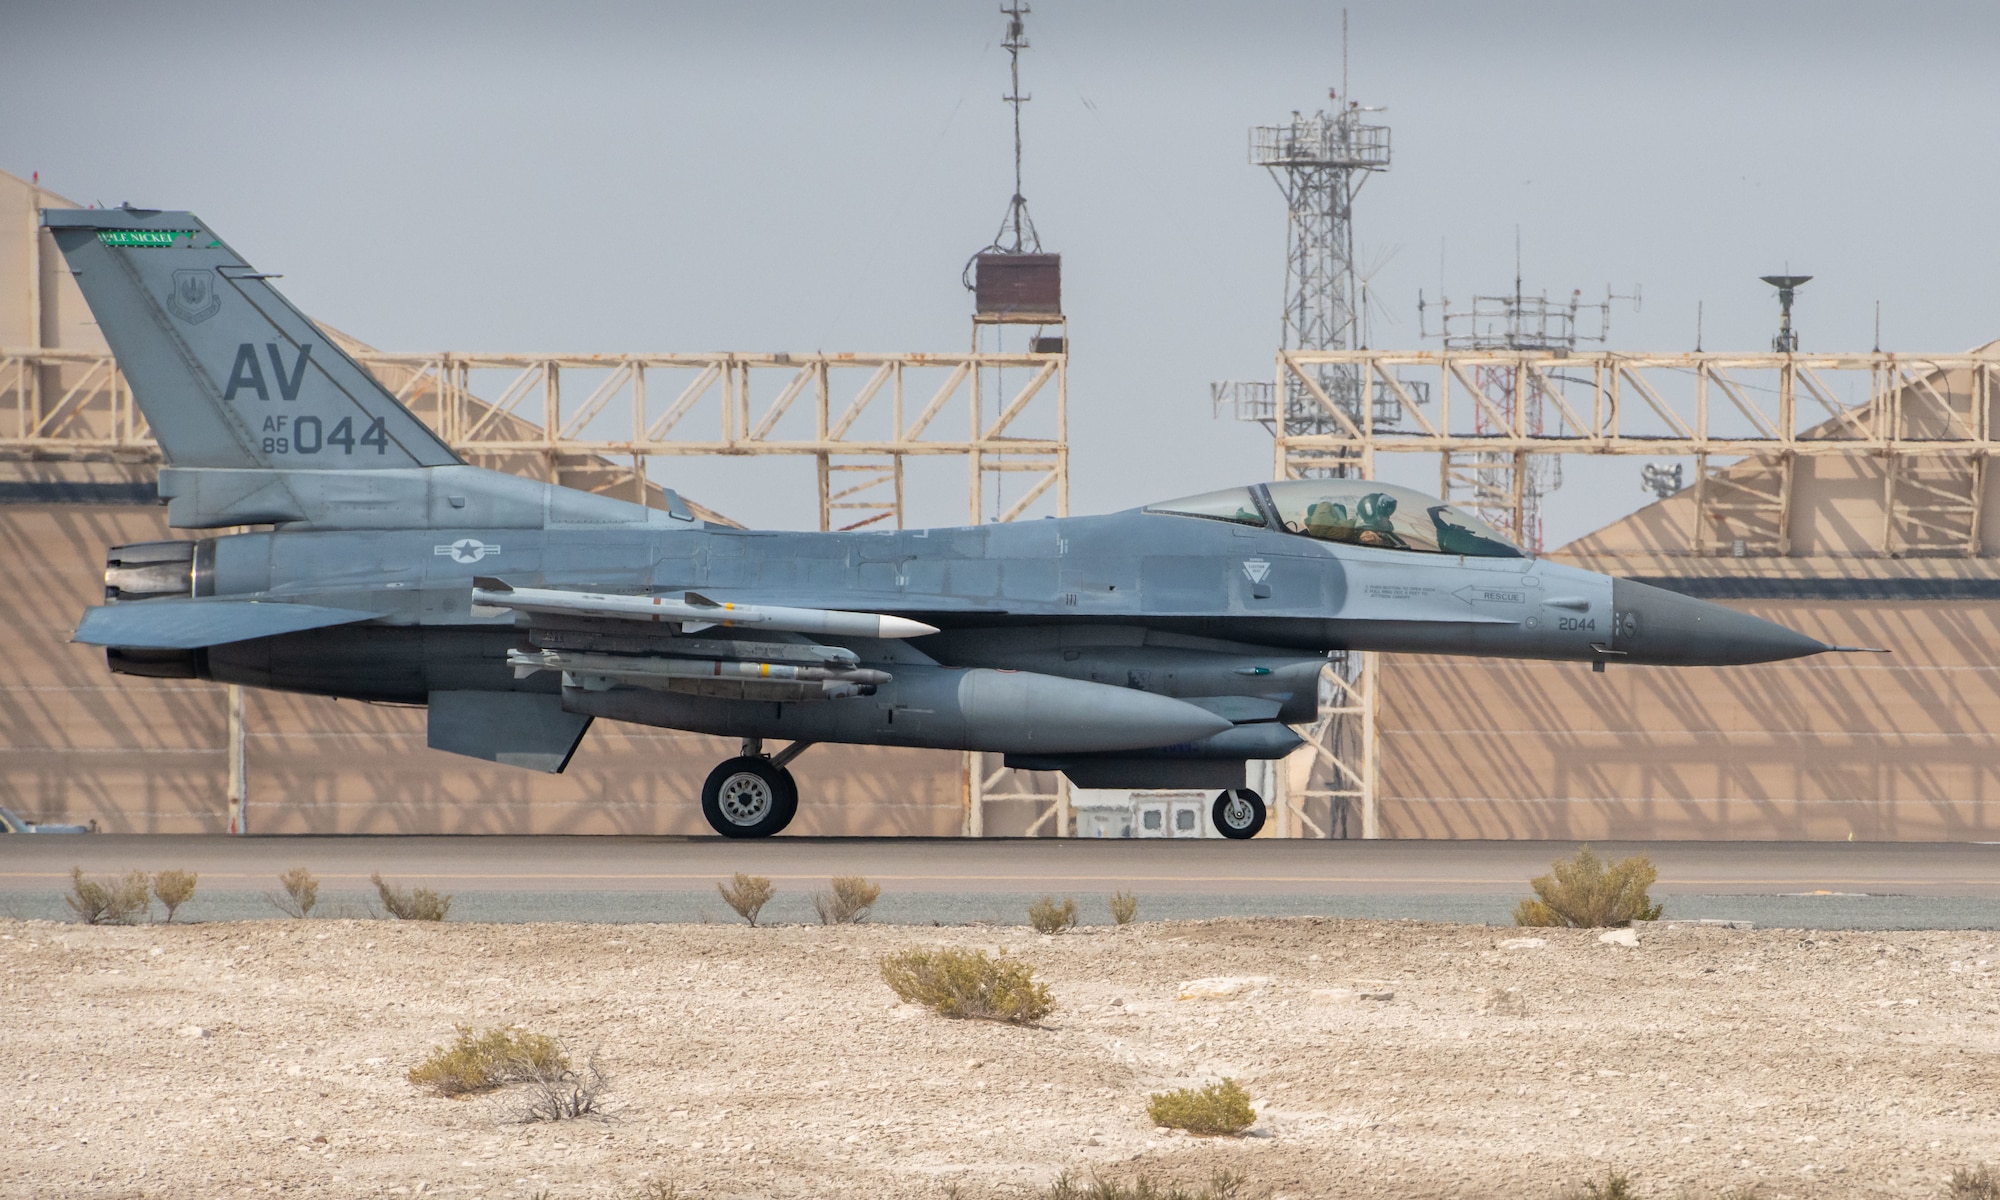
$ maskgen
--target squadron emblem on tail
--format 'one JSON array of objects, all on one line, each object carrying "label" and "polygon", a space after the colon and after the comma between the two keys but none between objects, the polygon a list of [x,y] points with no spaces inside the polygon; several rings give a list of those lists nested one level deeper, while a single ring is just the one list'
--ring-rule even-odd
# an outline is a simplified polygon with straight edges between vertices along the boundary
[{"label": "squadron emblem on tail", "polygon": [[167,307],[177,317],[191,324],[199,324],[213,316],[221,308],[221,298],[214,288],[214,276],[211,271],[200,269],[181,269],[173,272]]}]

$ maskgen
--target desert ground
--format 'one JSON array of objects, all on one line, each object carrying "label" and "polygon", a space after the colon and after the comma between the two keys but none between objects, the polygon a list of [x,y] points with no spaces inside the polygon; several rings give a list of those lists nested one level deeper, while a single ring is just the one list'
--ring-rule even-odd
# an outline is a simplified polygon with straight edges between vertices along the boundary
[{"label": "desert ground", "polygon": [[[1953,1167],[2000,1158],[2000,951],[1993,933],[1830,933],[1649,925],[1628,948],[1586,932],[1307,918],[1146,923],[1047,936],[1004,927],[422,924],[329,919],[116,927],[1,921],[0,1196],[625,1197],[664,1182],[696,1197],[1028,1197],[1059,1173],[1197,1183],[1220,1167],[1246,1175],[1245,1197],[1549,1197],[1612,1168],[1630,1174],[1641,1195],[1712,1194],[1756,1184],[1762,1197],[1938,1196]],[[594,1053],[613,1078],[604,1120],[528,1123],[517,1088],[456,1100],[420,1092],[404,1073],[462,1024],[517,1026],[559,1037],[578,1058]],[[1039,1028],[946,1019],[898,1002],[877,975],[880,955],[918,944],[1002,949],[1037,965],[1058,1006]],[[1261,1115],[1247,1137],[1204,1139],[1156,1129],[1144,1113],[1149,1092],[1227,1077],[1247,1087]]]}]

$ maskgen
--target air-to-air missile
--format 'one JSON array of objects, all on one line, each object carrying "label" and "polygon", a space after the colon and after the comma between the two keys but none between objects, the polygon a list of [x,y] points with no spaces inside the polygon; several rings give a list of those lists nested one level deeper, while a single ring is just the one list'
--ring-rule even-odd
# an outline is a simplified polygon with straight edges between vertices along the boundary
[{"label": "air-to-air missile", "polygon": [[623,595],[538,588],[513,588],[500,579],[481,577],[474,580],[473,609],[503,610],[676,623],[689,633],[712,627],[748,627],[765,630],[843,637],[904,639],[938,633],[938,627],[896,616],[815,608],[798,608],[713,601],[690,590],[680,600],[658,595]]},{"label": "air-to-air missile", "polygon": [[1292,727],[1313,720],[1329,656],[1353,649],[1482,655],[1605,664],[1698,666],[1758,663],[1841,649],[1744,613],[1663,590],[1530,557],[1470,513],[1405,488],[1361,479],[1301,480],[1231,488],[1114,514],[947,530],[834,533],[752,532],[703,524],[669,491],[664,511],[468,466],[191,214],[128,208],[43,214],[162,448],[161,489],[172,525],[200,531],[269,523],[271,530],[111,549],[104,606],[87,613],[77,639],[104,646],[113,671],[428,705],[431,746],[490,760],[561,771],[594,717],[742,738],[744,753],[717,766],[702,790],[703,813],[724,836],[769,836],[790,821],[799,799],[787,762],[820,741],[997,751],[1018,768],[1062,771],[1084,786],[1218,788],[1214,823],[1225,836],[1252,837],[1265,819],[1261,799],[1243,787],[1245,762],[1283,757],[1301,744]]}]

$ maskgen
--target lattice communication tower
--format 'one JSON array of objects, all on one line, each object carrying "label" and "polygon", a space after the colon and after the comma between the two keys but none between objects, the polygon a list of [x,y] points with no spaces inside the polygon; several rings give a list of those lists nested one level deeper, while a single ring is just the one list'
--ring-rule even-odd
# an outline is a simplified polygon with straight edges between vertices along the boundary
[{"label": "lattice communication tower", "polygon": [[[1565,302],[1523,292],[1517,252],[1517,270],[1512,295],[1475,295],[1466,307],[1454,308],[1447,296],[1437,302],[1441,328],[1433,334],[1425,325],[1429,306],[1420,291],[1418,305],[1421,336],[1440,338],[1447,350],[1524,351],[1568,355],[1582,342],[1605,342],[1613,300],[1630,299],[1637,310],[1640,292],[1616,297],[1607,286],[1605,301],[1585,304],[1578,289]],[[1542,499],[1561,485],[1561,460],[1555,456],[1483,451],[1455,451],[1444,455],[1439,488],[1443,499],[1458,499],[1534,555],[1544,550]],[[1544,436],[1547,383],[1544,377],[1511,365],[1475,367],[1474,382],[1486,401],[1475,409],[1475,435]]]},{"label": "lattice communication tower", "polygon": [[[1254,127],[1250,134],[1250,163],[1267,169],[1285,197],[1288,210],[1287,272],[1280,347],[1287,350],[1337,350],[1354,348],[1358,341],[1358,288],[1351,217],[1355,198],[1368,176],[1390,166],[1390,129],[1368,119],[1382,108],[1362,106],[1329,89],[1329,107],[1307,116],[1295,111],[1287,123]],[[1287,378],[1284,405],[1278,406],[1274,383],[1220,382],[1210,385],[1217,408],[1233,404],[1237,418],[1262,422],[1274,431],[1294,436],[1338,431],[1340,425],[1299,379]],[[1364,394],[1360,373],[1350,366],[1313,367],[1315,381],[1340,410],[1359,423]],[[1359,468],[1357,462],[1330,456],[1295,468],[1300,475],[1343,476]]]}]

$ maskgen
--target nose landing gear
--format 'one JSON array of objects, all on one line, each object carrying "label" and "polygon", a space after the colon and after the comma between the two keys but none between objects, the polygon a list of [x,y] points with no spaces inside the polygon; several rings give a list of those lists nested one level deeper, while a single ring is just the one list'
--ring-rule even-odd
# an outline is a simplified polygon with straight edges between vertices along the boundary
[{"label": "nose landing gear", "polygon": [[772,836],[784,829],[796,814],[798,803],[798,785],[786,765],[812,743],[798,741],[775,756],[762,755],[761,739],[747,738],[743,742],[743,754],[719,764],[708,776],[702,791],[702,812],[713,828],[725,838],[756,838]]},{"label": "nose landing gear", "polygon": [[1247,789],[1233,789],[1219,794],[1212,808],[1212,824],[1224,837],[1237,840],[1253,838],[1263,827],[1266,817],[1266,807],[1257,792]]}]

